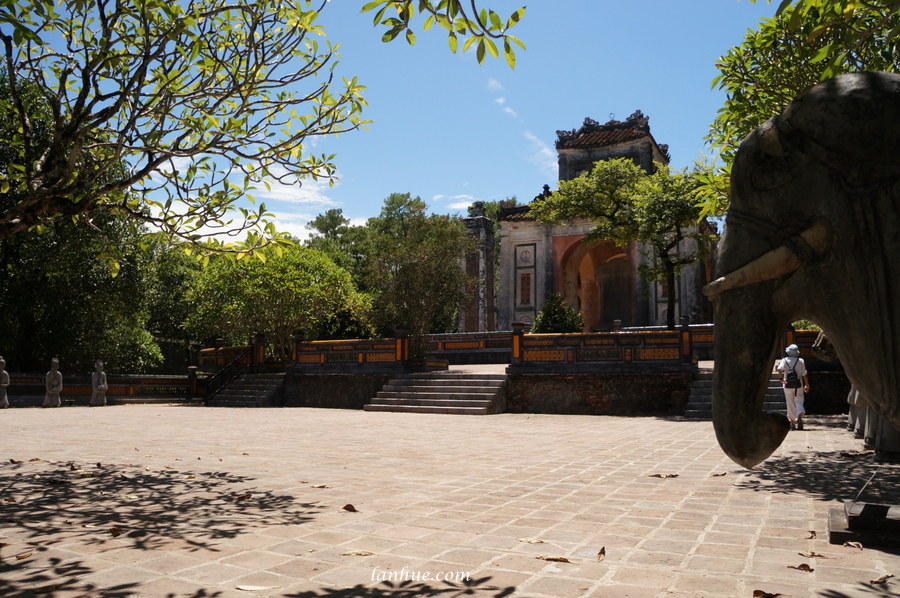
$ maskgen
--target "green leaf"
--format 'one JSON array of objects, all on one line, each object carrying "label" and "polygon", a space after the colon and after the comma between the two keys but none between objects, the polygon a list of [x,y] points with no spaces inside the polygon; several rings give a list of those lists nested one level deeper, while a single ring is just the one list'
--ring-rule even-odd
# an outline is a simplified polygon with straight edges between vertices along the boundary
[{"label": "green leaf", "polygon": [[826,59],[829,55],[834,47],[834,44],[827,44],[818,50],[816,53],[809,61],[810,64],[814,64],[822,61]]},{"label": "green leaf", "polygon": [[515,69],[516,63],[516,59],[515,54],[508,40],[504,40],[504,54],[506,61],[508,65],[511,69]]}]

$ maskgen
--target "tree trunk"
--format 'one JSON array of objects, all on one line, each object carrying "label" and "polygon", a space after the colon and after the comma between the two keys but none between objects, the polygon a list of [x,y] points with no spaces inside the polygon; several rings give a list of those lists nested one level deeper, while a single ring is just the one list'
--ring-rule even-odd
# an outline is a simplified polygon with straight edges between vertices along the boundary
[{"label": "tree trunk", "polygon": [[666,325],[668,329],[675,329],[675,310],[677,302],[675,278],[675,266],[669,258],[668,253],[663,256],[660,256],[663,261],[666,277],[666,282],[668,302],[667,309],[667,320]]}]

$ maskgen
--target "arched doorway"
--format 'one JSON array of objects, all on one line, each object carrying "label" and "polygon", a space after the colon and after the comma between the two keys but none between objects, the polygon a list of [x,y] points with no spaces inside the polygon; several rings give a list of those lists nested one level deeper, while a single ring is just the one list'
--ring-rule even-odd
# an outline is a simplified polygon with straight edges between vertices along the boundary
[{"label": "arched doorway", "polygon": [[580,310],[584,319],[586,330],[608,330],[612,328],[614,320],[620,320],[626,325],[635,322],[635,271],[630,249],[619,247],[608,241],[590,242],[581,241],[571,247],[561,262],[562,286],[561,293],[568,303]]}]

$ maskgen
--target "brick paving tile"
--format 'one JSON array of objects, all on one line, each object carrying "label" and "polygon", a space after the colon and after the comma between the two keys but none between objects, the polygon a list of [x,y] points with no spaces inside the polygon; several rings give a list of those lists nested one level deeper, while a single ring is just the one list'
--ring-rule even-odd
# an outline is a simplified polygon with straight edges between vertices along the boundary
[{"label": "brick paving tile", "polygon": [[655,588],[644,586],[634,586],[617,584],[615,585],[603,585],[596,588],[587,595],[591,598],[658,598],[664,591],[660,588]]},{"label": "brick paving tile", "polygon": [[520,590],[523,595],[546,596],[570,596],[574,598],[586,595],[590,590],[593,583],[583,580],[578,580],[554,577],[552,578],[545,577],[543,578],[538,578],[524,585]]},{"label": "brick paving tile", "polygon": [[[272,598],[390,597],[400,586],[373,577],[373,572],[447,573],[468,571],[472,579],[456,584],[412,579],[404,585],[423,595],[457,596],[743,598],[757,589],[808,598],[875,598],[897,594],[897,580],[879,589],[867,583],[885,574],[900,574],[900,555],[866,546],[864,550],[827,544],[827,511],[854,497],[878,467],[870,456],[845,460],[840,453],[860,449],[838,417],[810,418],[810,431],[791,435],[769,460],[748,472],[731,463],[718,449],[710,423],[666,418],[629,418],[505,414],[479,418],[316,409],[180,409],[152,405],[98,408],[16,409],[0,412],[0,492],[17,502],[0,502],[0,566],[0,595],[23,596],[38,588],[49,598],[264,596]],[[900,485],[900,467],[883,464],[866,500],[890,498]],[[571,564],[536,559],[544,553],[568,557]],[[271,588],[253,593],[235,589],[241,585]],[[786,568],[808,562],[813,573]],[[544,539],[544,545],[520,542],[527,537]],[[360,549],[375,553],[370,556],[345,556]],[[359,509],[355,514],[341,509],[347,502]]]}]

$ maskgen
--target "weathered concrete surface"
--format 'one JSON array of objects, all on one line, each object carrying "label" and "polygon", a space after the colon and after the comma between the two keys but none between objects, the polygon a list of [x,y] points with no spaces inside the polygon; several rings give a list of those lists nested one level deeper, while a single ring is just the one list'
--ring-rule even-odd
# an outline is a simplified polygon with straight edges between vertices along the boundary
[{"label": "weathered concrete surface", "polygon": [[[498,596],[691,597],[750,597],[756,589],[793,596],[866,597],[894,595],[900,581],[872,587],[867,583],[887,574],[900,574],[900,556],[877,550],[828,545],[828,509],[854,497],[876,469],[871,456],[841,457],[859,446],[845,430],[843,418],[810,418],[805,432],[792,432],[774,457],[752,472],[739,469],[718,449],[710,423],[656,418],[506,414],[480,418],[324,409],[208,409],[188,407],[114,406],[105,408],[9,409],[0,415],[0,596],[25,597],[38,588],[51,597],[99,596],[280,597]],[[469,583],[411,581],[402,588],[377,581],[387,571],[403,572],[408,576],[469,571]],[[900,487],[897,467],[884,466],[862,498],[879,499]],[[567,558],[571,563],[540,560],[542,553]],[[790,568],[808,564],[812,572]]]}]

